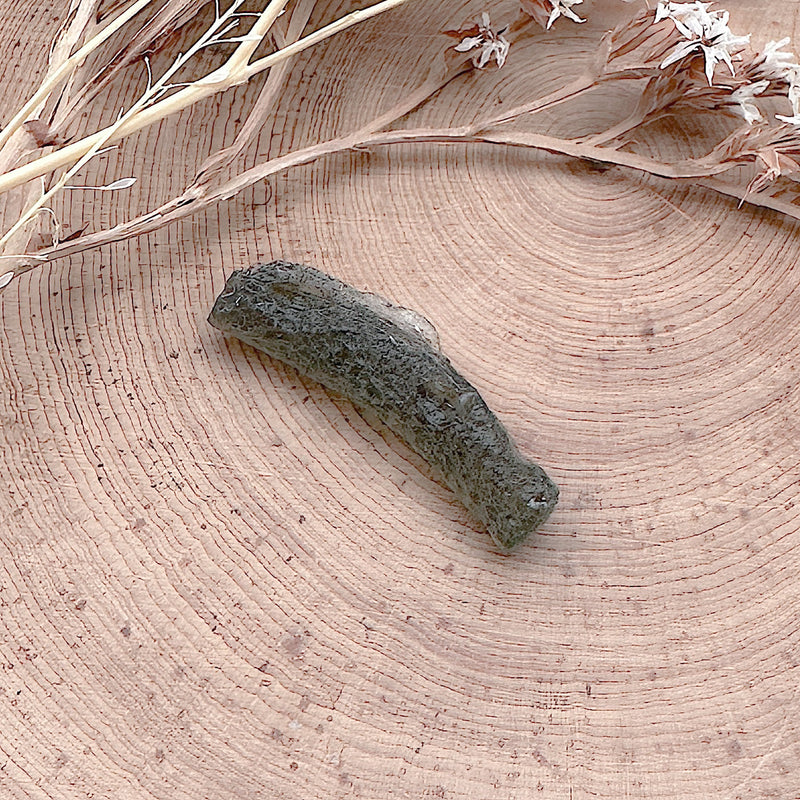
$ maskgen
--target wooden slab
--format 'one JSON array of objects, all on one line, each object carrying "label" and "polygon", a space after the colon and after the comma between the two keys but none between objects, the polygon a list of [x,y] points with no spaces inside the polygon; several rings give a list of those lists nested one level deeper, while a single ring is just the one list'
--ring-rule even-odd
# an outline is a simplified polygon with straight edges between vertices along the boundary
[{"label": "wooden slab", "polygon": [[[276,177],[206,214],[144,238],[70,259],[24,276],[0,297],[0,414],[4,490],[0,496],[0,796],[13,799],[230,800],[341,798],[608,800],[797,798],[800,794],[800,529],[798,432],[800,339],[799,225],[698,188],[556,157],[499,147],[425,144],[336,156]],[[561,504],[539,535],[512,557],[503,557],[407,447],[308,380],[210,328],[204,318],[227,273],[257,260],[281,257],[306,262],[424,313],[438,327],[444,350],[509,427],[524,451],[541,462],[561,487]],[[357,126],[419,83],[444,27],[456,27],[482,8],[476,4],[418,2],[355,30],[299,58],[276,112],[247,163]],[[93,163],[85,183],[138,176],[136,187],[113,196],[70,192],[59,209],[72,227],[110,225],[176,194],[209,150],[228,141],[259,87],[253,86],[170,119]],[[417,115],[415,124],[456,124],[559,86],[592,54],[613,2],[605,0],[581,27],[564,21],[512,52],[505,68],[461,79]],[[2,0],[0,44],[6,78],[0,85],[6,110],[34,86],[65,1],[28,5]],[[797,31],[797,2],[729,2],[733,28],[759,44]],[[547,113],[536,129],[575,136],[610,123],[633,101],[618,94]],[[135,98],[139,78],[132,73],[96,111],[106,117]],[[671,131],[694,147],[703,127],[683,119]],[[642,144],[668,151],[663,129]],[[314,14],[330,18],[337,4],[328,2]]]}]

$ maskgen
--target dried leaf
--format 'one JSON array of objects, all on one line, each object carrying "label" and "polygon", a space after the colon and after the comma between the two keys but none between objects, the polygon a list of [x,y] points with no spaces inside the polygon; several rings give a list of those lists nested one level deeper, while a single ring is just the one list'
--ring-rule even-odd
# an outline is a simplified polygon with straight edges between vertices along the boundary
[{"label": "dried leaf", "polygon": [[60,242],[61,243],[72,241],[79,238],[87,229],[89,226],[88,222],[81,227],[73,231],[65,236],[61,237]]},{"label": "dried leaf", "polygon": [[135,184],[138,179],[134,177],[125,177],[106,185],[95,186],[89,185],[65,185],[63,189],[78,190],[101,191],[115,191],[129,188]]},{"label": "dried leaf", "polygon": [[40,119],[32,119],[23,123],[23,127],[29,133],[36,143],[38,147],[43,147],[61,145],[65,143],[66,139],[52,130],[49,125]]},{"label": "dried leaf", "polygon": [[448,30],[442,31],[443,34],[459,40],[466,38],[474,38],[480,36],[480,29],[477,24],[473,24],[472,26],[458,30]]},{"label": "dried leaf", "polygon": [[126,177],[117,180],[111,183],[97,188],[101,190],[111,191],[129,188],[135,184],[138,178],[133,177]]}]

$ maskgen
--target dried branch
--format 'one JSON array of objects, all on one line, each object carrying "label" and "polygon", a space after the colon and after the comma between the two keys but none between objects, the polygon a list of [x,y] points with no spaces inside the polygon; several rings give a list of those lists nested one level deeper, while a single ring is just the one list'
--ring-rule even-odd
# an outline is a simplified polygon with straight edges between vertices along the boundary
[{"label": "dried branch", "polygon": [[443,57],[434,62],[424,82],[410,95],[355,132],[294,151],[259,164],[227,180],[212,189],[204,173],[180,195],[137,217],[108,229],[81,236],[77,239],[40,250],[36,254],[16,256],[14,274],[18,275],[35,267],[73,254],[149,233],[188,216],[198,213],[234,196],[244,189],[273,175],[301,165],[310,163],[328,155],[363,148],[369,143],[370,137],[417,109],[436,95],[446,85],[472,69],[466,61],[448,62]]},{"label": "dried branch", "polygon": [[[287,46],[251,63],[244,62],[241,54],[254,52],[253,41],[244,41],[222,66],[162,100],[149,104],[136,104],[136,113],[128,114],[122,124],[116,123],[96,133],[61,148],[34,161],[0,175],[0,195],[37,178],[73,164],[98,147],[118,141],[196,103],[248,81],[255,76],[340,32],[405,3],[410,0],[382,0],[372,6],[352,12]],[[288,0],[272,0],[256,23],[275,18],[285,6]],[[136,6],[144,5],[152,0],[138,0]]]},{"label": "dried branch", "polygon": [[[49,189],[27,208],[17,221],[0,239],[0,247],[6,246],[30,221],[34,219],[52,198],[67,185],[68,181],[78,172],[107,145],[116,138],[120,138],[119,131],[132,121],[169,87],[172,77],[198,52],[227,28],[231,18],[244,0],[234,0],[230,7],[216,18],[212,24],[187,52],[180,55],[156,82],[150,84],[140,98],[110,126],[92,138],[92,144],[69,169],[65,170]],[[287,0],[272,0],[267,10],[271,10],[277,15],[285,4]]]},{"label": "dried branch", "polygon": [[[254,105],[232,144],[207,158],[198,171],[193,184],[197,187],[210,185],[221,173],[226,166],[232,163],[243,153],[267,122],[269,114],[290,66],[290,61],[286,60],[271,70]],[[273,38],[280,49],[299,40],[309,20],[315,0],[301,0],[295,7],[285,32],[278,23],[272,32]]]},{"label": "dried branch", "polygon": [[[108,39],[123,27],[153,0],[137,0],[133,4],[95,35],[74,53],[59,63],[56,68],[49,71],[45,79],[37,90],[0,132],[0,148],[2,148],[27,119],[33,116],[54,90],[86,57],[98,48]],[[90,2],[87,7],[91,9],[96,8],[96,2]],[[42,175],[53,170],[46,170]]]},{"label": "dried branch", "polygon": [[60,132],[102,91],[108,86],[117,74],[127,67],[142,60],[156,52],[207,4],[209,0],[168,0],[142,27],[126,40],[125,44],[97,71],[90,75],[67,105],[65,103],[53,120],[52,127]]}]

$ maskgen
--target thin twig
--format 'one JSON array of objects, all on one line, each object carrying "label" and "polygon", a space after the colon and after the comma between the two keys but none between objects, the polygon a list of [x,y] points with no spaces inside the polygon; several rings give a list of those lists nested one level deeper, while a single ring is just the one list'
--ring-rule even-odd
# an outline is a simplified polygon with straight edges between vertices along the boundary
[{"label": "thin twig", "polygon": [[79,114],[100,91],[107,86],[120,71],[134,62],[148,58],[148,54],[156,51],[168,37],[194,17],[209,0],[170,0],[160,9],[137,31],[127,38],[125,43],[108,61],[104,66],[81,83],[80,89],[70,98],[69,103],[59,110],[52,122],[53,129],[60,132]]},{"label": "thin twig", "polygon": [[211,189],[204,173],[199,174],[197,181],[178,196],[156,208],[111,228],[89,234],[39,251],[33,256],[20,256],[13,270],[18,275],[35,267],[70,255],[152,232],[168,224],[199,212],[235,195],[244,189],[272,175],[303,164],[310,163],[326,155],[357,149],[369,141],[370,137],[417,109],[459,76],[473,70],[468,59],[448,64],[442,54],[433,63],[424,82],[402,100],[354,132],[271,159],[231,178],[222,184]]},{"label": "thin twig", "polygon": [[[278,93],[290,66],[291,61],[287,60],[271,69],[254,105],[231,145],[219,151],[206,159],[200,167],[194,181],[195,185],[210,185],[222,171],[226,165],[235,161],[244,151],[265,125]],[[280,30],[280,20],[276,20],[276,28],[272,33],[279,47],[295,42],[300,38],[313,10],[314,0],[299,0],[292,12],[290,20],[285,31]]]},{"label": "thin twig", "polygon": [[796,220],[800,220],[800,205],[769,194],[765,192],[760,193],[748,192],[746,187],[717,178],[704,178],[695,182],[699,185],[725,195],[738,199],[740,203],[768,209],[782,214]]},{"label": "thin twig", "polygon": [[63,172],[50,189],[42,194],[40,198],[30,205],[14,224],[0,239],[0,248],[9,244],[20,230],[24,228],[54,196],[66,186],[69,180],[93,158],[104,147],[113,140],[116,132],[132,119],[168,86],[172,76],[201,49],[223,29],[244,0],[234,0],[228,10],[217,19],[188,51],[181,55],[161,77],[158,81],[152,84],[127,112],[123,113],[115,123],[101,132],[102,136],[94,137],[92,145],[70,168]]},{"label": "thin twig", "polygon": [[543,150],[553,153],[628,167],[663,177],[677,179],[712,176],[729,170],[733,165],[729,163],[721,163],[705,158],[691,159],[670,163],[665,163],[653,158],[609,147],[594,146],[577,140],[563,139],[542,134],[513,131],[494,131],[484,129],[483,122],[472,125],[438,129],[411,129],[374,134],[363,141],[360,146],[375,146],[410,142],[449,143],[488,143]]}]

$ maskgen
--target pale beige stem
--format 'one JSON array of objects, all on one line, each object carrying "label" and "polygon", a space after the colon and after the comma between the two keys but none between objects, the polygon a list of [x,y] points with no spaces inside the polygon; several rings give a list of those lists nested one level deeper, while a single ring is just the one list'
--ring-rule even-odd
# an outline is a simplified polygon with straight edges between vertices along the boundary
[{"label": "pale beige stem", "polygon": [[487,127],[491,127],[513,121],[521,117],[546,110],[579,96],[599,85],[598,80],[595,76],[584,74],[562,87],[549,94],[531,101],[524,103],[503,111],[485,120],[483,124]]},{"label": "pale beige stem", "polygon": [[[64,66],[70,59],[70,52],[86,33],[92,17],[96,10],[99,0],[80,0],[69,23],[65,22],[56,38],[50,53],[47,71],[43,79],[43,85],[50,85],[51,89],[45,93],[36,92],[36,104],[26,103],[27,115],[19,124],[12,127],[13,120],[0,134],[0,138],[4,143],[0,144],[0,175],[15,166],[23,155],[38,149],[35,139],[24,131],[22,127],[28,118],[36,118],[40,116],[53,91],[62,81],[65,76]],[[73,63],[69,77],[73,76],[77,65]],[[50,83],[54,75],[62,75],[54,83]]]},{"label": "pale beige stem", "polygon": [[[93,26],[100,0],[78,0],[77,4],[73,3],[68,16],[61,27],[50,51],[48,67],[43,82],[48,83],[53,75],[60,74],[64,64],[70,59],[70,53],[86,36]],[[23,155],[39,148],[36,139],[21,128],[17,128],[9,137],[0,151],[0,172],[5,171],[18,162]],[[29,247],[36,228],[22,224],[18,226],[3,239],[3,247],[14,252],[24,251]],[[39,210],[44,204],[39,202],[44,189],[38,182],[32,182],[26,189],[20,216],[28,220],[39,217]],[[74,64],[66,82],[58,81],[54,86],[59,88],[60,99],[67,97],[78,65]],[[32,117],[40,117],[51,95],[51,91],[46,97],[41,97],[39,104],[29,112]],[[58,231],[59,223],[51,211],[54,231]]]},{"label": "pale beige stem", "polygon": [[65,187],[68,181],[105,146],[112,140],[116,132],[132,119],[167,85],[173,74],[200,49],[208,42],[212,41],[227,20],[243,0],[235,0],[226,13],[221,16],[186,53],[181,55],[156,83],[149,87],[146,91],[120,119],[104,131],[102,136],[95,139],[91,147],[68,169],[63,172],[50,188],[31,204],[8,231],[0,239],[0,249],[7,247],[30,222],[34,220],[41,211],[46,209],[46,204]]},{"label": "pale beige stem", "polygon": [[644,119],[642,115],[637,114],[629,117],[606,130],[580,140],[584,143],[594,146],[605,145],[625,135],[643,123]]},{"label": "pale beige stem", "polygon": [[170,223],[198,212],[233,196],[243,189],[273,174],[313,161],[326,155],[357,148],[373,134],[405,116],[423,104],[454,79],[472,69],[468,59],[446,66],[444,56],[440,55],[431,67],[425,81],[403,100],[353,133],[276,158],[255,167],[212,189],[208,185],[204,174],[198,176],[198,181],[181,194],[158,208],[106,230],[99,231],[40,251],[34,255],[2,256],[4,260],[16,259],[13,271],[16,276],[35,267],[70,255],[152,232]]},{"label": "pale beige stem", "polygon": [[800,221],[800,206],[789,201],[763,193],[748,192],[746,187],[716,178],[711,177],[698,180],[696,184],[739,200],[741,204],[746,204],[775,211],[789,217]]},{"label": "pale beige stem", "polygon": [[198,14],[200,9],[209,0],[169,0],[154,13],[139,29],[126,38],[126,41],[100,70],[81,76],[84,80],[76,79],[77,69],[70,79],[78,84],[68,104],[59,103],[58,112],[51,123],[55,132],[63,132],[66,128],[104,87],[108,86],[116,75],[123,69],[138,61],[141,62],[149,54],[159,50],[165,39],[170,33],[178,30],[193,17]]},{"label": "pale beige stem", "polygon": [[243,83],[274,64],[274,56],[290,57],[348,28],[409,2],[409,0],[384,0],[373,5],[350,13],[310,34],[292,45],[288,46],[277,53],[266,56],[249,64],[243,72]]},{"label": "pale beige stem", "polygon": [[457,142],[498,144],[544,150],[553,153],[628,167],[663,177],[676,179],[713,176],[729,170],[735,165],[722,163],[703,158],[670,163],[664,163],[650,157],[606,147],[595,146],[575,140],[567,140],[542,134],[511,131],[507,132],[484,130],[482,122],[472,125],[448,129],[421,129],[384,132],[372,135],[362,142],[361,146],[373,146],[412,142],[431,142],[440,143]]},{"label": "pale beige stem", "polygon": [[517,120],[521,117],[538,113],[556,106],[579,96],[598,87],[602,84],[622,80],[641,80],[641,75],[628,70],[624,70],[600,75],[596,75],[589,73],[582,74],[564,86],[547,95],[502,111],[495,115],[484,120],[484,127],[489,128]]},{"label": "pale beige stem", "polygon": [[[268,116],[291,64],[288,60],[271,69],[255,103],[248,116],[231,145],[218,151],[205,160],[197,172],[194,183],[205,185],[211,184],[224,168],[236,160],[259,132],[267,124]],[[293,9],[290,20],[284,32],[278,23],[272,31],[273,37],[279,48],[298,40],[309,20],[315,0],[299,0]]]},{"label": "pale beige stem", "polygon": [[247,35],[227,61],[226,67],[233,73],[239,72],[245,69],[260,43],[270,30],[287,5],[288,0],[271,0],[251,28]]},{"label": "pale beige stem", "polygon": [[[66,28],[63,36],[59,37],[52,50],[50,60],[50,66],[43,80],[48,81],[55,70],[68,60],[73,49],[95,26],[94,20],[96,17],[98,8],[102,0],[79,0],[74,17]],[[73,81],[75,74],[74,66],[68,77],[68,82]]]}]

